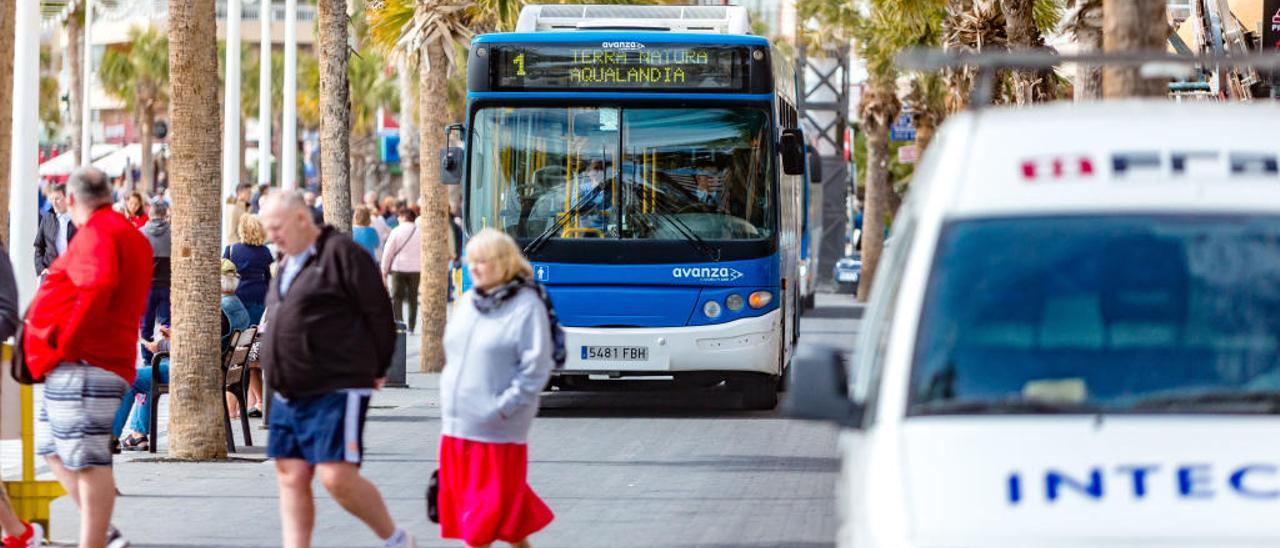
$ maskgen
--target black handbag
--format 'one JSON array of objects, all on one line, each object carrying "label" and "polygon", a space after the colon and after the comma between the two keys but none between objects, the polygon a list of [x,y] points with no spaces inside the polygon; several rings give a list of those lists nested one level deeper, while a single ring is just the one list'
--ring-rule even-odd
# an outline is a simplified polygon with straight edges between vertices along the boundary
[{"label": "black handbag", "polygon": [[433,523],[439,523],[439,510],[438,506],[439,494],[439,472],[438,469],[432,473],[427,487],[426,494],[427,517]]},{"label": "black handbag", "polygon": [[38,382],[31,373],[29,368],[27,367],[24,348],[24,340],[26,321],[26,316],[24,315],[17,328],[14,339],[10,364],[10,375],[16,382],[26,385],[32,385]]}]

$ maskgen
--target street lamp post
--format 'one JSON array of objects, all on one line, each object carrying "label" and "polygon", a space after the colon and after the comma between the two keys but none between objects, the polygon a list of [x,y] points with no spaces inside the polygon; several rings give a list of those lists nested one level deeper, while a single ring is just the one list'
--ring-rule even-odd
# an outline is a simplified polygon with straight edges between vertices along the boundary
[{"label": "street lamp post", "polygon": [[[223,149],[222,162],[222,198],[233,194],[240,181],[240,150],[241,100],[241,47],[242,37],[241,30],[242,8],[241,0],[227,0],[225,63],[226,71],[224,101]],[[222,219],[222,233],[227,238],[235,228],[230,226],[231,216],[225,203]]]},{"label": "street lamp post", "polygon": [[287,190],[294,190],[297,185],[297,112],[296,96],[297,88],[296,76],[297,70],[297,38],[296,34],[297,18],[297,0],[286,0],[284,50],[284,64],[282,114],[282,144],[281,187]]},{"label": "street lamp post", "polygon": [[271,17],[272,5],[270,0],[259,0],[260,4],[259,14],[260,36],[260,66],[259,115],[258,172],[257,181],[259,185],[270,184],[272,170],[270,158],[271,154],[271,125],[272,121],[271,106],[271,55],[272,51],[271,34]]},{"label": "street lamp post", "polygon": [[[34,242],[37,227],[38,158],[33,145],[38,142],[39,68],[39,45],[41,25],[39,3],[32,1],[15,2],[14,82],[10,176],[10,242]],[[9,245],[9,251],[18,284],[20,309],[24,308],[34,294],[36,287],[36,274],[31,266],[30,247],[22,245]]]}]

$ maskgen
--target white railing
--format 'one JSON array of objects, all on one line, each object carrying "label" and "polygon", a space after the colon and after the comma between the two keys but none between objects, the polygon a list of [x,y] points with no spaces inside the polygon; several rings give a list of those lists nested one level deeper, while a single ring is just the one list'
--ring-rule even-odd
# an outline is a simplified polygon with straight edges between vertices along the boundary
[{"label": "white railing", "polygon": [[[258,21],[261,8],[261,4],[244,2],[242,6],[242,20],[251,21]],[[302,22],[313,21],[316,17],[316,10],[314,6],[308,5],[298,5],[297,10],[297,21]],[[272,22],[283,22],[286,14],[285,6],[281,3],[273,3],[271,16]],[[225,1],[219,1],[216,6],[217,19],[225,21],[227,9]]]}]

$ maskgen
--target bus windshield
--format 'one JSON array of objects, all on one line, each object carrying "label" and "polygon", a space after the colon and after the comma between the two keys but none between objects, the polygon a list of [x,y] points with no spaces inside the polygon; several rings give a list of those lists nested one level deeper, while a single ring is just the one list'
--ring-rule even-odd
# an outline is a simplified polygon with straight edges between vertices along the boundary
[{"label": "bus windshield", "polygon": [[919,330],[908,414],[1034,413],[1041,412],[1188,412],[1275,413],[1280,406],[1280,219],[1269,217],[1131,216],[966,220],[950,223],[941,237]]},{"label": "bus windshield", "polygon": [[769,183],[772,167],[768,117],[764,110],[749,108],[685,108],[677,109],[585,107],[493,107],[481,109],[474,118],[470,148],[468,218],[471,231],[494,226],[518,238],[588,238],[674,240],[685,238],[708,240],[762,240],[773,235],[773,186]]}]

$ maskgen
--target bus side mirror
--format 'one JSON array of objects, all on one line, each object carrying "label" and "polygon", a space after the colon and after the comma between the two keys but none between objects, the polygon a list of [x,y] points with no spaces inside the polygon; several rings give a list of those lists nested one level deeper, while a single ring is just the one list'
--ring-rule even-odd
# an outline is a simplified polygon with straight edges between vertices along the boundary
[{"label": "bus side mirror", "polygon": [[801,131],[797,129],[784,129],[780,137],[779,148],[782,159],[782,167],[785,175],[804,175],[805,161],[804,140]]},{"label": "bus side mirror", "polygon": [[809,169],[810,184],[819,185],[823,183],[822,166],[822,162],[817,150],[811,146],[806,146]]},{"label": "bus side mirror", "polygon": [[849,400],[847,370],[841,353],[836,348],[820,346],[807,346],[799,349],[789,370],[790,379],[787,393],[783,402],[782,413],[789,418],[826,422],[846,428],[861,429],[864,407]]},{"label": "bus side mirror", "polygon": [[441,151],[440,166],[441,183],[447,185],[457,185],[461,181],[463,158],[463,149],[459,147],[448,146],[454,133],[458,133],[458,142],[462,139],[464,127],[460,124],[453,124],[445,127],[445,141],[446,147]]}]

